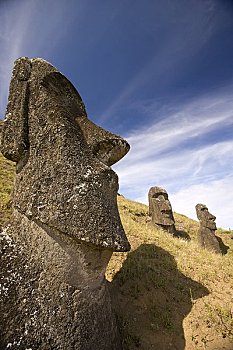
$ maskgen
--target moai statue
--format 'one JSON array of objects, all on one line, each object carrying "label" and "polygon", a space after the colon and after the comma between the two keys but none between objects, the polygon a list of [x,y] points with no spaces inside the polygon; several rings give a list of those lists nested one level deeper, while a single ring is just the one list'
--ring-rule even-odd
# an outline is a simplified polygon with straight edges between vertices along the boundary
[{"label": "moai statue", "polygon": [[16,172],[13,196],[13,213],[11,223],[1,235],[0,244],[1,257],[0,318],[0,349],[6,349],[107,350],[118,350],[122,348],[115,317],[113,312],[105,278],[105,270],[113,252],[125,252],[131,249],[120,220],[117,205],[118,177],[110,167],[128,152],[129,146],[125,140],[97,126],[88,119],[81,97],[71,82],[54,67],[43,59],[22,57],[16,60],[11,81],[7,111],[2,131],[1,150],[4,156],[16,163]]},{"label": "moai statue", "polygon": [[168,198],[168,194],[166,190],[162,188],[158,187],[151,187],[148,194],[149,206],[149,216],[151,216],[152,223],[161,227],[165,230],[173,235],[176,235],[175,221],[173,215],[171,204]]},{"label": "moai statue", "polygon": [[197,217],[200,222],[200,227],[197,235],[200,246],[209,250],[213,252],[221,254],[221,250],[219,244],[219,243],[215,235],[216,227],[216,222],[215,224],[216,217],[210,213],[209,212],[207,207],[203,204],[198,204],[194,207],[196,208]]}]

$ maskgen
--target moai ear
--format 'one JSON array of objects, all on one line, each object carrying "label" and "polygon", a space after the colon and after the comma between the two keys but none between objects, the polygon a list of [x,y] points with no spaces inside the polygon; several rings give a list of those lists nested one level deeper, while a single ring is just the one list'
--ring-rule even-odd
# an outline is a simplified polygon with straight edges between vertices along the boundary
[{"label": "moai ear", "polygon": [[28,80],[30,76],[31,68],[31,64],[29,59],[25,57],[21,57],[15,61],[13,72],[10,84],[10,89],[9,93],[7,109],[5,118],[2,129],[1,144],[1,151],[4,156],[9,159],[13,161],[18,162],[29,148],[28,131],[28,116],[29,86]]},{"label": "moai ear", "polygon": [[81,116],[87,117],[87,116],[84,104],[77,90],[67,78],[59,72],[51,72],[44,77],[41,81],[40,84],[46,89],[48,94],[52,97],[56,99],[61,104],[67,108],[77,112]]},{"label": "moai ear", "polygon": [[148,198],[149,206],[148,215],[151,216],[152,216],[152,198],[151,200],[152,196],[152,189],[151,187],[148,193]]}]

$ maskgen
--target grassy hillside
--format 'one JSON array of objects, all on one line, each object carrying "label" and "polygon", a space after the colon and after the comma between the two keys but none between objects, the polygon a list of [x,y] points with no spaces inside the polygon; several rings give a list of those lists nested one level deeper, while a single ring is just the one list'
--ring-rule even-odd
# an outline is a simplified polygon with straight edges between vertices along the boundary
[{"label": "grassy hillside", "polygon": [[114,306],[122,327],[122,333],[126,349],[160,350],[175,349],[180,350],[203,349],[220,350],[224,349],[233,350],[233,321],[231,311],[233,298],[233,242],[230,231],[217,230],[217,234],[230,248],[225,256],[219,256],[199,248],[196,242],[197,222],[179,214],[175,214],[177,228],[190,236],[191,240],[173,238],[168,234],[157,228],[151,226],[147,219],[148,206],[119,197],[118,201],[122,221],[128,237],[132,246],[132,251],[127,254],[115,254],[111,260],[108,268],[107,275],[112,290]]},{"label": "grassy hillside", "polygon": [[[120,324],[125,350],[143,349],[168,350],[184,350],[204,349],[213,350],[233,350],[233,267],[233,240],[229,231],[218,230],[217,234],[229,248],[227,254],[223,256],[218,256],[199,248],[196,242],[197,222],[175,212],[176,226],[183,236],[192,240],[173,238],[168,234],[150,224],[147,217],[148,207],[119,196],[118,201],[121,218],[132,247],[131,253],[115,253],[110,261],[106,275],[108,280],[113,300],[113,304]],[[13,183],[14,164],[6,160],[0,155],[0,225],[5,224],[10,217],[10,194]]]}]

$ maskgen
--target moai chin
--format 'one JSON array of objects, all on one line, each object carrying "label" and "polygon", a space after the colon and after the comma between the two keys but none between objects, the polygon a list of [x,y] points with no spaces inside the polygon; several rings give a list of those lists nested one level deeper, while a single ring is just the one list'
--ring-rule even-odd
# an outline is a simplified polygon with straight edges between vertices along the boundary
[{"label": "moai chin", "polygon": [[166,190],[160,187],[151,187],[148,194],[149,206],[149,216],[151,216],[152,223],[160,226],[165,230],[170,233],[174,235],[176,235],[175,221],[173,215],[171,204],[168,198],[168,194]]},{"label": "moai chin", "polygon": [[203,204],[198,204],[194,207],[196,208],[197,217],[200,222],[200,227],[197,236],[199,245],[202,247],[207,249],[213,252],[221,254],[221,250],[219,244],[219,243],[215,235],[216,227],[216,222],[215,224],[216,217],[210,213],[209,212],[207,206]]},{"label": "moai chin", "polygon": [[84,350],[118,350],[122,348],[105,278],[106,267],[114,251],[128,251],[130,247],[120,220],[117,205],[118,177],[110,167],[128,152],[129,146],[125,140],[97,126],[88,119],[81,97],[71,82],[54,67],[43,59],[22,57],[16,60],[11,81],[7,111],[2,132],[1,151],[6,158],[16,162],[16,173],[13,197],[13,213],[11,223],[1,236],[2,261],[1,266],[2,282],[0,298],[1,306],[0,348],[20,349],[25,348],[41,349]]}]

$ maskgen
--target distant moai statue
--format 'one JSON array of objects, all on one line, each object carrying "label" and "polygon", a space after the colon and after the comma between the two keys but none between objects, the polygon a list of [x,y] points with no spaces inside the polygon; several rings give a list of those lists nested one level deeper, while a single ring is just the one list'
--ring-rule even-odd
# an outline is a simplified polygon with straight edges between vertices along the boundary
[{"label": "distant moai statue", "polygon": [[194,207],[196,208],[197,217],[200,222],[200,228],[199,228],[197,236],[198,240],[200,246],[209,250],[213,252],[221,254],[222,253],[220,248],[219,243],[215,235],[216,227],[216,222],[215,224],[216,217],[210,213],[209,212],[207,206],[203,204],[198,204]]},{"label": "distant moai statue", "polygon": [[110,167],[128,152],[129,146],[125,140],[97,126],[88,119],[81,97],[71,82],[54,67],[43,59],[22,57],[16,60],[11,81],[7,111],[2,131],[1,151],[6,158],[16,162],[16,172],[13,199],[13,213],[11,223],[1,234],[0,240],[1,262],[0,273],[1,277],[0,296],[0,349],[11,349],[102,350],[118,350],[122,348],[115,317],[113,313],[105,276],[106,267],[114,251],[123,252],[128,251],[130,247],[120,220],[117,205],[118,177]]},{"label": "distant moai statue", "polygon": [[148,194],[149,206],[149,215],[153,224],[158,225],[168,232],[172,234],[172,235],[176,235],[175,221],[174,218],[172,210],[171,204],[168,198],[168,194],[166,190],[160,187],[151,187]]}]

